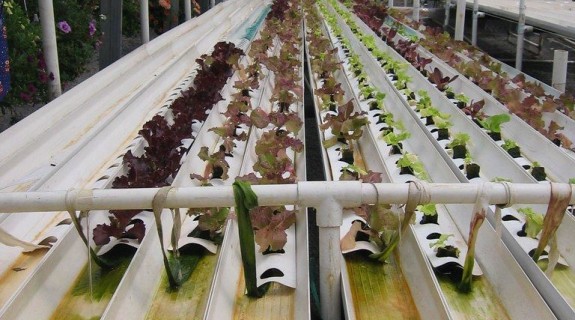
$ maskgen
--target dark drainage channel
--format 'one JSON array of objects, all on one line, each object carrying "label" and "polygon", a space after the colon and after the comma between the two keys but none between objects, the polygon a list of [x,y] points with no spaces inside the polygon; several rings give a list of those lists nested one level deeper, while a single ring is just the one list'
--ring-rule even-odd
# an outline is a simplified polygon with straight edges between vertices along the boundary
[{"label": "dark drainage channel", "polygon": [[[305,91],[304,89],[304,96],[305,132],[306,175],[306,181],[326,181],[325,172],[322,156],[322,145],[319,132],[319,120],[316,116],[315,106],[313,102],[314,97],[311,89],[309,75],[309,68],[307,54],[304,58]],[[321,319],[319,291],[319,239],[318,228],[316,222],[316,212],[315,208],[308,207],[308,225],[309,239],[308,243],[309,255],[310,300],[311,308],[311,319]]]}]

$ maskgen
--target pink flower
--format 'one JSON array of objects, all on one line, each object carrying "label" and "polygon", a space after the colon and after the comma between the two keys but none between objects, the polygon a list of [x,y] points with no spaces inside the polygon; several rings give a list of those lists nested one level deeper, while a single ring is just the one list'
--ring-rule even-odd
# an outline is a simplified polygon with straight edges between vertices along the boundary
[{"label": "pink flower", "polygon": [[72,30],[69,24],[65,21],[59,21],[57,25],[58,29],[66,34],[71,32]]},{"label": "pink flower", "polygon": [[89,24],[89,35],[92,37],[96,32],[96,22],[95,20],[91,20]]}]

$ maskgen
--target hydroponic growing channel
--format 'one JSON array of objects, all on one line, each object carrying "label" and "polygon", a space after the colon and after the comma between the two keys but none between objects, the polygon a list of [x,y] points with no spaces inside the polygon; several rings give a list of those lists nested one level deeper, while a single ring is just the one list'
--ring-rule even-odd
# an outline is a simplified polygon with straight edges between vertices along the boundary
[{"label": "hydroponic growing channel", "polygon": [[[404,17],[389,17],[386,6],[374,1],[229,0],[144,45],[0,135],[0,272],[0,319],[319,319],[375,319],[469,319],[571,319],[575,317],[575,261],[573,239],[575,219],[569,206],[575,202],[570,181],[575,177],[569,97],[523,84],[522,74],[507,70],[515,79],[507,82],[493,60],[480,59],[487,64],[474,66],[464,50],[449,58],[430,44],[436,33],[420,33],[400,23],[415,24]],[[312,139],[321,141],[318,160],[307,155],[304,147]],[[321,170],[327,181],[305,182],[306,170]],[[319,252],[309,251],[310,229],[319,229]],[[319,255],[319,281],[311,274],[309,262],[311,255]],[[539,119],[525,116],[524,107],[543,109]],[[317,227],[308,223],[307,207],[316,208]],[[476,73],[498,79],[487,85]]]}]

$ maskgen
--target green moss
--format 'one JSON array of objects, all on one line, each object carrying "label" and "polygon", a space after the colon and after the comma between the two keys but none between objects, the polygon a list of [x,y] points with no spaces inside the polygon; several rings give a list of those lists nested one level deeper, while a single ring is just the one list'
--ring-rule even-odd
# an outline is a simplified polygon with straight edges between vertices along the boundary
[{"label": "green moss", "polygon": [[[550,280],[571,307],[575,309],[575,272],[568,267],[560,265],[557,265],[551,276]],[[544,272],[547,268],[548,260],[542,260],[540,259],[537,264]]]},{"label": "green moss", "polygon": [[458,283],[447,277],[443,276],[438,276],[438,281],[449,306],[453,313],[454,318],[463,319],[510,319],[505,309],[499,300],[494,290],[484,277],[473,277],[473,289],[467,293],[462,293],[457,289]]},{"label": "green moss", "polygon": [[[110,270],[102,269],[94,263],[92,265],[92,299],[98,301],[104,298],[109,298],[113,295],[127,268],[131,260],[131,256],[122,260],[118,266]],[[72,296],[90,295],[90,282],[88,264],[83,270],[71,292]]]},{"label": "green moss", "polygon": [[389,263],[384,264],[369,259],[364,255],[360,253],[351,253],[345,255],[345,257],[355,309],[357,319],[381,319],[384,314],[384,319],[420,319],[419,315],[408,286],[394,255],[390,256]]},{"label": "green moss", "polygon": [[181,257],[182,270],[186,270],[191,269],[192,265],[195,265],[195,271],[189,275],[189,279],[182,284],[177,290],[170,289],[166,274],[162,271],[163,273],[160,286],[157,291],[150,309],[147,315],[146,319],[201,319],[205,309],[217,260],[217,255],[207,254],[197,255],[189,255],[182,252]]},{"label": "green moss", "polygon": [[121,280],[131,261],[133,254],[129,254],[119,258],[119,263],[114,269],[102,269],[93,262],[91,266],[92,284],[92,290],[90,293],[90,276],[88,263],[84,268],[67,294],[62,300],[52,316],[52,319],[80,320],[93,319],[99,319],[104,311]]}]

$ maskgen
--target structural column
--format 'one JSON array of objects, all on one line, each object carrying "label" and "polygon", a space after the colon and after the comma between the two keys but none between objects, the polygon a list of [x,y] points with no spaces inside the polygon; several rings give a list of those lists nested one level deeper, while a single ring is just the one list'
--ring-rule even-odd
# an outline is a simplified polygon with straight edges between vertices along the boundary
[{"label": "structural column", "polygon": [[62,90],[60,80],[59,66],[57,46],[55,25],[53,5],[53,0],[40,0],[39,5],[40,16],[42,31],[42,41],[45,61],[46,61],[47,72],[53,75],[54,79],[48,83],[49,95],[50,100],[54,99],[62,94]]},{"label": "structural column", "polygon": [[457,0],[456,17],[455,30],[455,34],[454,39],[457,40],[462,41],[464,36],[465,17],[466,1],[467,0]]},{"label": "structural column", "polygon": [[319,272],[321,315],[323,319],[328,319],[337,320],[341,318],[340,314],[341,306],[341,262],[342,256],[340,246],[340,227],[342,223],[342,207],[335,198],[328,197],[317,206],[317,224],[319,228]]},{"label": "structural column", "polygon": [[526,7],[525,0],[520,0],[519,5],[519,12],[517,32],[517,38],[516,59],[515,68],[522,71],[522,60],[524,40],[525,26],[525,13]]},{"label": "structural column", "polygon": [[142,43],[146,43],[149,42],[149,11],[148,0],[140,0],[140,13],[141,35],[141,39]]},{"label": "structural column", "polygon": [[185,20],[187,21],[191,20],[192,16],[191,13],[192,11],[191,0],[184,0]]},{"label": "structural column", "polygon": [[484,13],[478,11],[478,0],[474,0],[472,20],[472,37],[471,44],[474,46],[478,45],[477,44],[477,36],[478,22],[478,18],[482,18],[484,15]]},{"label": "structural column", "polygon": [[413,20],[418,22],[420,19],[420,0],[413,0],[413,14],[412,18]]},{"label": "structural column", "polygon": [[564,50],[554,50],[553,72],[552,75],[552,86],[556,89],[562,92],[565,92],[567,71],[568,59],[568,51]]}]

